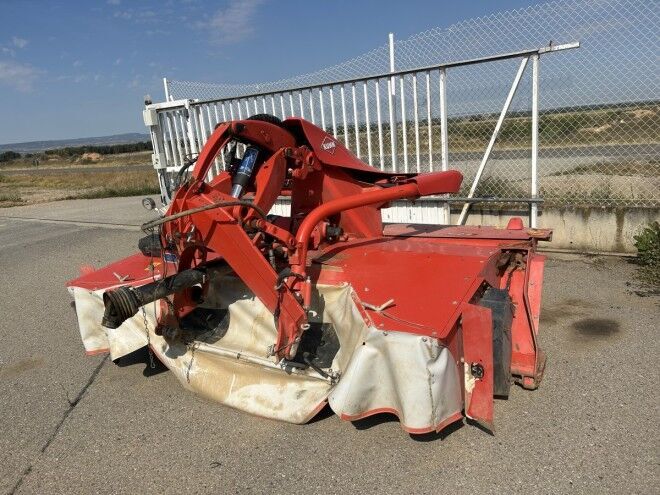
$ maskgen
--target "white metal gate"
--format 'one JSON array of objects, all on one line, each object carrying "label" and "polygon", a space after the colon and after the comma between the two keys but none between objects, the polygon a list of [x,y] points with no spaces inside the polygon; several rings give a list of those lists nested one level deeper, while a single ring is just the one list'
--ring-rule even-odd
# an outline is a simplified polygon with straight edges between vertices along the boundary
[{"label": "white metal gate", "polygon": [[[218,123],[267,112],[282,119],[294,116],[308,119],[343,142],[362,160],[382,170],[406,172],[424,172],[454,168],[449,162],[447,88],[452,82],[452,71],[477,64],[494,64],[506,61],[519,61],[513,80],[494,124],[490,138],[476,169],[472,171],[473,181],[462,193],[461,197],[428,199],[416,205],[395,206],[383,214],[385,221],[449,224],[449,202],[464,203],[457,223],[465,223],[472,202],[527,203],[530,207],[530,226],[536,227],[538,196],[537,165],[538,154],[539,70],[540,56],[579,47],[578,42],[545,47],[399,71],[394,68],[394,42],[390,34],[390,71],[365,77],[334,81],[314,85],[291,87],[274,91],[245,93],[214,100],[171,100],[165,79],[166,102],[146,104],[143,119],[150,130],[153,147],[153,164],[158,173],[163,201],[168,202],[172,192],[172,176],[189,160],[195,158]],[[531,71],[531,153],[529,159],[529,183],[524,197],[478,196],[478,187],[521,81],[526,71]],[[222,170],[222,161],[218,158],[208,177],[213,177]],[[284,201],[277,204],[280,214],[287,207]]]}]

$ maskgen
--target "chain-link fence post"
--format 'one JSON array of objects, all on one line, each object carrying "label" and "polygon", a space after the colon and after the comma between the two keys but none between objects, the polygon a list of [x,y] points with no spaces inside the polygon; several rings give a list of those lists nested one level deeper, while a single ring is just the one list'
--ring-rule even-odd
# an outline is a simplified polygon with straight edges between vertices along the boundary
[{"label": "chain-link fence post", "polygon": [[[532,62],[532,107],[531,132],[531,199],[536,199],[538,195],[538,172],[537,168],[538,162],[538,121],[539,77],[539,55],[535,54],[531,56]],[[530,204],[530,213],[529,224],[531,228],[537,228],[538,203],[534,202]]]},{"label": "chain-link fence post", "polygon": [[[449,144],[448,140],[447,119],[446,79],[447,72],[445,68],[441,68],[439,76],[439,87],[440,109],[440,121],[441,143],[441,170],[446,172],[449,168],[449,161],[448,154]],[[450,224],[450,207],[449,203],[443,203],[442,210],[443,222],[446,226]]]},{"label": "chain-link fence post", "polygon": [[[396,109],[396,79],[394,75],[389,79],[388,88],[389,112],[390,137],[391,143],[391,164],[392,170],[397,170],[397,157],[398,153],[397,146],[397,138]],[[388,37],[389,43],[389,69],[392,74],[395,70],[395,53],[394,34],[390,32]]]}]

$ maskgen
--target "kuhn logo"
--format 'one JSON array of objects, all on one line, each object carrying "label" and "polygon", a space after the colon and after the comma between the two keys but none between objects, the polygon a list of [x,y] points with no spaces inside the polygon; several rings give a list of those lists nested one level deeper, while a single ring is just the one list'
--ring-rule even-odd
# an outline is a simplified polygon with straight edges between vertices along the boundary
[{"label": "kuhn logo", "polygon": [[325,151],[329,152],[330,154],[334,154],[336,147],[336,142],[332,139],[326,136],[321,144],[321,148]]}]

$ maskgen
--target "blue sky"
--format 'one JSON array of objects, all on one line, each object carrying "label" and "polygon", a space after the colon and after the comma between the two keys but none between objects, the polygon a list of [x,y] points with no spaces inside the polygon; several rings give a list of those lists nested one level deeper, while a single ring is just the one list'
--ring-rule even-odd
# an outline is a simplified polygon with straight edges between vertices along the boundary
[{"label": "blue sky", "polygon": [[467,1],[411,0],[392,2],[381,1],[225,0],[221,1],[187,0],[128,1],[122,0],[44,2],[0,0],[0,143],[95,136],[127,132],[147,132],[140,120],[144,94],[151,94],[155,102],[163,100],[162,77],[180,80],[240,83],[270,81],[313,71],[359,55],[385,43],[390,30],[400,39],[433,27],[445,27],[465,19],[538,3],[532,0]]}]

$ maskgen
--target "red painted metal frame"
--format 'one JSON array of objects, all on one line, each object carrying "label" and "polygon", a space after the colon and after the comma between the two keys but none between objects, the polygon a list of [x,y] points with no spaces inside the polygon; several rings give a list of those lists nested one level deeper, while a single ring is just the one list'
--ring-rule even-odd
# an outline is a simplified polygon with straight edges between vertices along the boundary
[{"label": "red painted metal frame", "polygon": [[[177,191],[167,214],[172,214],[217,202],[233,200],[228,194],[231,181],[230,172],[222,172],[208,185],[204,181],[208,170],[220,150],[232,139],[260,147],[271,154],[259,168],[250,190],[254,204],[268,212],[282,190],[287,176],[294,182],[303,183],[309,178],[323,182],[323,196],[309,204],[304,218],[296,233],[295,245],[284,246],[290,253],[292,271],[283,284],[277,284],[278,275],[244,230],[244,225],[255,218],[255,211],[243,208],[221,208],[205,211],[165,224],[163,234],[165,243],[170,245],[177,239],[188,238],[194,224],[194,241],[177,241],[179,254],[191,248],[203,254],[200,263],[219,257],[223,258],[269,310],[277,316],[278,338],[274,345],[275,355],[289,359],[295,354],[300,336],[307,325],[306,311],[309,307],[311,293],[305,270],[310,237],[321,221],[342,212],[345,218],[338,224],[351,234],[366,235],[383,232],[377,209],[389,201],[432,194],[457,192],[463,177],[455,171],[426,174],[410,177],[385,174],[354,159],[347,170],[370,174],[375,182],[362,184],[346,173],[324,173],[327,166],[318,156],[311,142],[296,143],[292,134],[282,127],[267,122],[246,120],[220,125],[210,137],[199,157],[190,181]],[[373,224],[357,230],[350,228],[363,222],[364,212],[348,211],[370,207]],[[252,225],[277,237],[278,227],[262,219]],[[302,194],[309,197],[312,189],[293,186],[292,201]],[[352,194],[346,194],[346,181],[352,186]],[[308,123],[299,121],[303,127],[309,129]]]},{"label": "red painted metal frame", "polygon": [[[288,119],[280,125],[254,120],[236,121],[219,125],[204,146],[189,180],[178,189],[166,214],[170,215],[230,199],[232,175],[224,171],[207,184],[205,176],[220,150],[232,140],[257,146],[265,153],[245,196],[264,211],[269,211],[279,195],[291,195],[291,216],[271,221],[259,217],[254,210],[243,207],[221,207],[185,216],[162,225],[162,243],[178,256],[179,264],[156,267],[155,277],[167,266],[168,274],[223,259],[276,317],[278,336],[273,349],[277,358],[292,358],[306,324],[313,285],[349,283],[367,323],[375,327],[436,338],[451,351],[463,380],[466,415],[493,429],[493,371],[492,324],[490,310],[478,305],[480,296],[488,286],[508,289],[514,307],[511,372],[524,387],[536,388],[543,374],[544,358],[537,341],[544,258],[535,252],[538,239],[549,240],[551,231],[522,229],[522,222],[513,221],[507,229],[461,226],[383,225],[379,210],[393,200],[459,191],[462,175],[454,171],[415,175],[387,173],[364,164],[341,144],[316,126],[301,119]],[[143,270],[148,259],[139,255],[97,272],[86,274],[68,284],[91,288],[114,287],[112,273],[128,274],[127,284],[139,285],[150,281]],[[279,249],[287,263],[284,272],[270,264],[265,245]],[[173,297],[177,317],[196,307],[188,298]],[[479,364],[484,370],[482,378],[471,374],[471,364]],[[340,235],[328,236],[329,228],[341,228]],[[379,310],[361,308],[376,307],[390,300],[388,307]]]},{"label": "red painted metal frame", "polygon": [[[493,419],[494,410],[493,397],[493,358],[492,323],[490,310],[473,304],[465,304],[462,315],[463,358],[464,376],[467,378],[464,383],[464,409],[467,416],[492,431],[494,430]],[[472,376],[471,368],[478,365],[484,369],[483,377]]]}]

